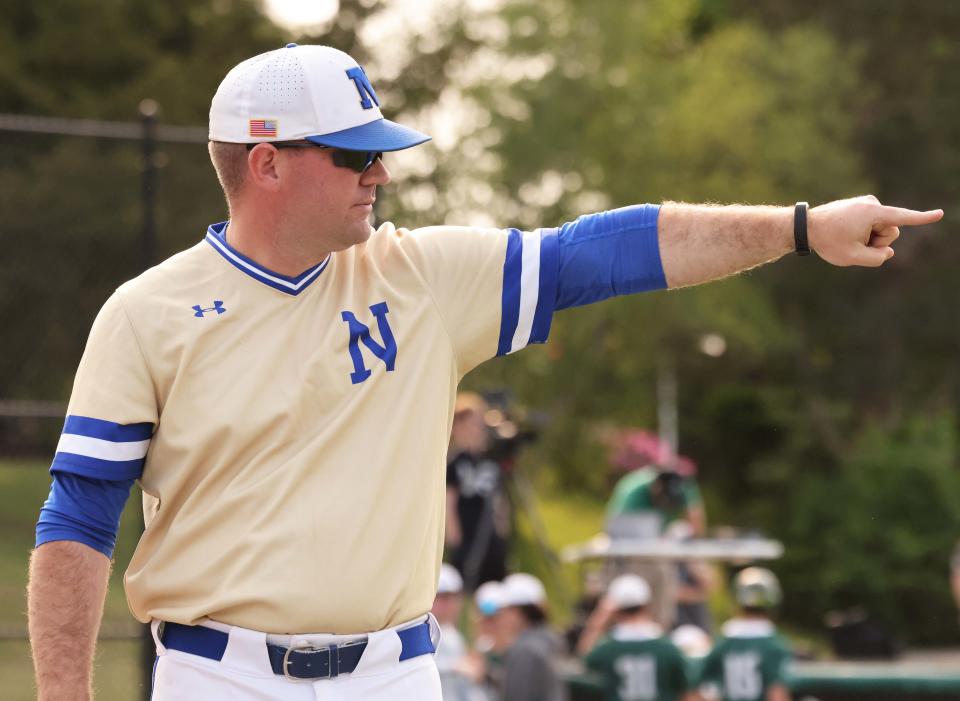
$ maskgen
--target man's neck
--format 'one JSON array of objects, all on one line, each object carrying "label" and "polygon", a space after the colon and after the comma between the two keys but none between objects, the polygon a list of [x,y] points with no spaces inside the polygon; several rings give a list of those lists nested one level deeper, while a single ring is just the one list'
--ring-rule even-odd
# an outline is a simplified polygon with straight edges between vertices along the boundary
[{"label": "man's neck", "polygon": [[775,627],[769,618],[758,616],[739,616],[726,622],[722,627],[723,636],[736,638],[745,637],[767,637],[775,634]]},{"label": "man's neck", "polygon": [[232,248],[270,271],[289,277],[296,277],[321,262],[329,255],[329,251],[319,252],[307,252],[297,245],[296,239],[285,234],[279,221],[253,221],[250,217],[233,216],[225,232],[226,241]]},{"label": "man's neck", "polygon": [[611,632],[614,639],[629,640],[643,640],[657,638],[663,635],[663,629],[648,615],[643,614],[624,618],[616,623]]}]

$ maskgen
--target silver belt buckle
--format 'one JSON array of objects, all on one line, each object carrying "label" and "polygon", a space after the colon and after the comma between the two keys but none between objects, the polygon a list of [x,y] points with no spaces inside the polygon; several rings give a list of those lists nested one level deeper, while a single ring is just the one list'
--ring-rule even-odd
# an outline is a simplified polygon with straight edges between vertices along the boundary
[{"label": "silver belt buckle", "polygon": [[290,662],[289,657],[292,651],[319,652],[328,648],[313,648],[307,641],[301,641],[298,643],[287,647],[283,657],[283,675],[287,680],[295,682],[305,682],[309,683],[317,679],[326,678],[321,676],[306,678],[296,677],[289,674],[288,669]]},{"label": "silver belt buckle", "polygon": [[[320,679],[331,679],[340,675],[340,653],[343,648],[366,644],[367,639],[361,639],[338,645],[332,645],[325,647],[315,648],[306,641],[302,641],[295,645],[290,645],[285,652],[283,658],[283,675],[289,680],[299,682],[310,682]],[[288,669],[290,663],[289,656],[294,650],[312,653],[319,653],[326,650],[329,654],[328,674],[303,678],[290,675]]]}]

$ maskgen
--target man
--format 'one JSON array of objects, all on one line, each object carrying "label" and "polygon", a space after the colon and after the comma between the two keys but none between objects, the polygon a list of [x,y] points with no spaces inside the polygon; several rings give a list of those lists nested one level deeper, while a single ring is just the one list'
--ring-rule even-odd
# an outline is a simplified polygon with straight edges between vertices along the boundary
[{"label": "man", "polygon": [[[633,470],[617,481],[607,506],[607,531],[613,538],[671,538],[684,539],[704,535],[706,530],[706,514],[697,484],[693,479],[694,469],[692,462],[674,460]],[[632,563],[633,571],[652,583],[656,596],[650,605],[654,618],[668,628],[692,622],[708,631],[711,626],[706,600],[706,572],[700,563],[656,561],[640,562]]]},{"label": "man", "polygon": [[447,469],[446,542],[452,553],[452,562],[464,578],[466,588],[471,592],[482,582],[502,580],[506,575],[507,542],[509,530],[509,512],[503,488],[501,466],[487,455],[490,442],[490,429],[484,420],[489,407],[478,394],[467,392],[458,395],[455,404]]},{"label": "man", "polygon": [[661,531],[665,530],[670,524],[682,519],[689,523],[693,536],[704,536],[706,529],[706,516],[699,490],[692,476],[671,465],[654,465],[632,471],[619,480],[615,486],[607,508],[608,519],[627,514],[649,513],[658,515]]},{"label": "man", "polygon": [[723,636],[703,662],[700,682],[704,698],[727,701],[789,701],[786,666],[791,656],[786,644],[777,634],[771,615],[782,599],[780,584],[773,573],[763,568],[751,567],[741,571],[735,578],[735,597],[741,615],[726,622],[723,627]]},{"label": "man", "polygon": [[[692,625],[707,633],[713,633],[713,621],[708,605],[709,595],[714,586],[714,572],[711,565],[703,561],[689,560],[676,562],[676,616],[672,623],[673,628]],[[676,521],[667,528],[664,537],[680,541],[688,541],[692,536],[692,528],[687,521]]]},{"label": "man", "polygon": [[479,585],[474,594],[474,606],[471,612],[471,628],[473,632],[473,647],[499,664],[500,657],[505,647],[497,629],[495,620],[496,614],[503,605],[503,586],[501,582],[492,581]]},{"label": "man", "polygon": [[[598,616],[592,627],[588,628],[589,638],[580,640],[582,644],[590,648],[584,659],[586,667],[602,676],[604,687],[604,701],[676,701],[682,699],[692,699],[685,661],[679,649],[664,636],[664,631],[650,616],[647,607],[651,599],[650,587],[644,579],[636,575],[626,574],[612,580],[603,603],[598,608]],[[606,629],[611,623],[615,624],[607,636],[595,644],[597,634]]]},{"label": "man", "polygon": [[505,650],[502,661],[502,679],[501,698],[511,701],[565,701],[567,697],[566,689],[556,667],[556,662],[563,653],[563,640],[549,627],[546,592],[541,582],[531,574],[515,573],[502,580],[501,605],[496,614],[495,624],[498,630],[498,637],[504,642]]},{"label": "man", "polygon": [[436,597],[431,611],[437,620],[442,636],[435,658],[440,677],[443,701],[487,701],[488,696],[479,684],[485,677],[485,666],[481,655],[470,650],[458,626],[463,607],[463,581],[457,570],[449,564],[442,564],[440,571]]},{"label": "man", "polygon": [[210,153],[230,209],[230,221],[210,226],[203,241],[120,287],[98,314],[76,377],[62,438],[52,464],[53,486],[40,518],[29,586],[29,620],[40,699],[76,700],[89,696],[91,664],[120,510],[135,479],[143,489],[146,526],[124,580],[132,614],[152,624],[157,644],[154,699],[302,699],[330,693],[365,699],[439,699],[435,661],[436,625],[429,616],[443,549],[444,461],[458,380],[482,361],[546,340],[554,310],[641,290],[690,285],[729,275],[809,246],[833,264],[879,266],[890,257],[901,225],[934,222],[943,215],[886,207],[869,197],[807,208],[642,206],[592,215],[560,228],[532,231],[436,227],[415,231],[369,224],[377,189],[391,180],[380,154],[415,146],[429,137],[383,119],[374,87],[354,59],[330,47],[292,45],[241,62],[223,80],[210,107]]}]

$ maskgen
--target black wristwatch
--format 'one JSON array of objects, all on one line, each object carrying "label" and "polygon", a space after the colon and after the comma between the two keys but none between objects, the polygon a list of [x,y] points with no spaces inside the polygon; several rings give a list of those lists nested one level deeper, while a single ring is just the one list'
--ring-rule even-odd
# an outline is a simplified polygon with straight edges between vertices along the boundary
[{"label": "black wristwatch", "polygon": [[797,202],[795,206],[794,227],[795,249],[797,254],[803,256],[809,255],[810,251],[807,234],[807,224],[808,202]]}]

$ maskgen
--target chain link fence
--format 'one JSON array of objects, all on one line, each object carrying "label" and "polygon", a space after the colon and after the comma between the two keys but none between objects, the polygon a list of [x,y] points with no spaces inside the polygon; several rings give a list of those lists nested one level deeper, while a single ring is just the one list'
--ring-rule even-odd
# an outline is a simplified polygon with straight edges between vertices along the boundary
[{"label": "chain link fence", "polygon": [[[206,128],[167,126],[157,120],[157,104],[145,99],[139,120],[111,122],[0,114],[0,209],[5,213],[0,226],[0,325],[3,351],[0,355],[0,517],[6,535],[0,549],[0,676],[4,699],[34,699],[23,595],[35,521],[49,487],[47,469],[57,443],[74,375],[92,322],[101,305],[116,287],[159,260],[202,239],[208,223],[225,218],[225,205],[206,153]],[[135,489],[123,519],[95,674],[98,699],[131,699],[137,686],[143,698],[149,698],[149,679],[153,656],[152,644],[126,609],[120,579],[142,528]]]},{"label": "chain link fence", "polygon": [[0,358],[0,455],[29,455],[48,448],[59,427],[44,428],[52,418],[63,417],[61,403],[68,399],[71,383],[92,319],[113,288],[155,262],[202,237],[206,223],[222,216],[224,204],[207,159],[205,129],[158,126],[149,103],[147,111],[140,122],[103,122],[0,115],[0,207],[6,214],[0,228],[5,254],[0,260],[0,326],[3,330],[4,351]]}]

